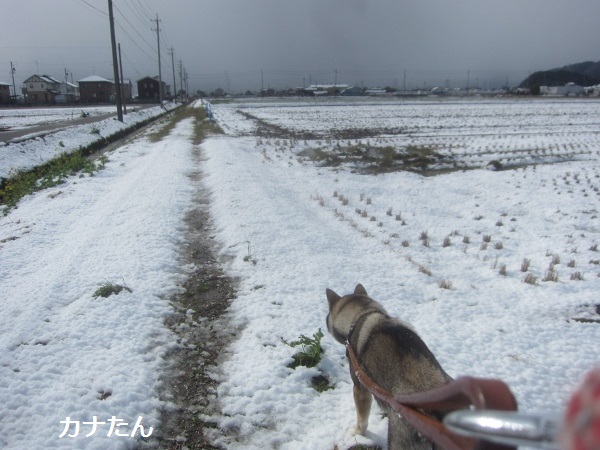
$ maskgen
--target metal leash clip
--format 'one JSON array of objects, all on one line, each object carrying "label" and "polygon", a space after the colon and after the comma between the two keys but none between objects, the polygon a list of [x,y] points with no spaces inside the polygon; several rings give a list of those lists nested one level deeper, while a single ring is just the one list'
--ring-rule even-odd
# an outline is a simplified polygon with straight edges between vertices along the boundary
[{"label": "metal leash clip", "polygon": [[458,410],[448,413],[444,418],[443,423],[451,431],[457,434],[499,444],[514,446],[523,446],[548,450],[559,450],[557,439],[559,428],[558,421],[547,417],[525,414],[515,411],[477,410]]}]

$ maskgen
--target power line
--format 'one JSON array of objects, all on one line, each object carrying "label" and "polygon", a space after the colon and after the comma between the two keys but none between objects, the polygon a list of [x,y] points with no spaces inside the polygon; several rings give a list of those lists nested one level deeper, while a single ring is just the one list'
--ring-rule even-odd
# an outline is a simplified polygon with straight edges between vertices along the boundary
[{"label": "power line", "polygon": [[147,23],[147,19],[140,13],[136,6],[131,4],[131,0],[125,0],[126,5],[137,19],[140,23],[145,25]]},{"label": "power line", "polygon": [[141,77],[142,76],[140,72],[137,69],[133,63],[128,57],[126,53],[123,56],[136,73]]},{"label": "power line", "polygon": [[152,59],[157,59],[155,58],[138,45],[138,44],[129,34],[118,21],[115,21],[119,26],[121,29],[133,44],[143,53],[148,57]]},{"label": "power line", "polygon": [[99,9],[93,5],[89,3],[85,0],[77,0],[82,3],[83,3],[94,10],[100,13],[104,16],[108,16],[108,14],[104,11]]},{"label": "power line", "polygon": [[[137,29],[119,9],[116,5],[113,5],[114,7],[125,20],[131,27],[135,32],[150,49],[153,49],[152,45],[147,41]],[[125,30],[121,24],[119,22],[119,25],[124,32],[125,32]]]},{"label": "power line", "polygon": [[[119,8],[115,4],[114,7],[136,33],[153,52],[155,49],[152,44],[148,43],[148,42],[141,34],[137,29],[127,18]],[[152,56],[142,50],[146,55],[155,61],[158,59],[154,56]],[[168,62],[163,55],[161,58],[161,62],[168,65]],[[168,47],[168,43],[165,41],[164,36],[161,35],[161,39],[164,44]],[[127,33],[121,24],[117,22],[123,31],[127,34]],[[128,36],[132,41],[135,45],[135,41],[128,34]],[[150,19],[153,21],[155,19]],[[164,30],[160,29],[162,30],[164,34]],[[141,50],[139,46],[137,47]]]},{"label": "power line", "polygon": [[143,4],[140,0],[137,0],[141,10],[148,20],[154,20],[153,18],[155,14],[148,6]]}]

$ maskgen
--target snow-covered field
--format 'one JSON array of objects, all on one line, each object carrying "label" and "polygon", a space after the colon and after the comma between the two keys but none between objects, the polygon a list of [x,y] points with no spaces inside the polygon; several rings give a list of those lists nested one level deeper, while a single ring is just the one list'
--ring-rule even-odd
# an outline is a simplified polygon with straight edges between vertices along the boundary
[{"label": "snow-covered field", "polygon": [[[243,438],[217,437],[227,448],[345,448],[357,442],[385,443],[386,421],[373,414],[369,438],[351,436],[349,430],[354,420],[352,392],[344,348],[327,335],[324,339],[325,356],[318,368],[287,368],[295,351],[285,343],[325,328],[327,287],[341,294],[350,293],[359,282],[393,314],[413,324],[450,374],[501,378],[511,386],[523,411],[560,415],[567,397],[584,372],[598,363],[600,330],[596,308],[600,283],[600,229],[599,102],[494,101],[490,102],[428,102],[380,104],[295,105],[249,104],[214,105],[213,111],[228,136],[209,139],[204,145],[206,183],[212,192],[211,210],[215,219],[215,236],[222,242],[230,273],[240,278],[239,292],[231,312],[245,328],[223,368],[224,376],[219,392],[224,414],[219,423]],[[338,146],[353,146],[359,141],[374,146],[437,145],[438,150],[478,156],[486,151],[496,160],[507,150],[528,149],[534,156],[552,153],[569,162],[531,165],[508,171],[470,170],[429,177],[403,172],[364,176],[356,162],[327,167],[302,156],[311,147],[333,152]],[[246,114],[290,130],[321,134],[314,139],[256,136],[261,126]],[[368,129],[400,128],[403,133],[346,139],[329,138],[330,130]],[[310,385],[311,377],[323,373],[336,388],[319,394]]]},{"label": "snow-covered field", "polygon": [[[44,132],[42,136],[31,134],[32,139],[21,138],[16,142],[0,143],[0,178],[9,178],[18,171],[28,170],[57,157],[62,153],[67,153],[103,140],[127,128],[131,127],[148,119],[164,114],[165,110],[159,106],[131,111],[124,116],[123,122],[119,122],[115,117],[110,118],[93,123],[69,126],[67,122],[65,127],[52,132]],[[21,109],[0,110],[0,114],[7,125],[12,126],[18,122],[14,119],[25,112]],[[68,120],[66,115],[61,115],[59,111],[68,112],[62,108],[57,108],[55,114],[58,122]],[[37,116],[28,126],[40,125],[45,123],[45,116]],[[102,113],[109,112],[103,107],[89,109],[94,116],[93,110]],[[174,108],[176,104],[166,104],[165,107],[170,110]],[[25,110],[31,112],[34,110]]]},{"label": "snow-covered field", "polygon": [[[100,425],[96,434],[85,438],[92,425],[82,423],[80,436],[59,438],[67,416],[82,422],[107,421],[113,416],[129,423],[128,432],[140,416],[144,426],[158,427],[156,385],[165,350],[176,344],[161,323],[170,310],[168,298],[180,285],[186,270],[177,263],[184,215],[195,189],[187,172],[200,169],[210,197],[214,239],[220,243],[225,271],[239,279],[238,294],[229,311],[235,324],[242,328],[218,374],[222,416],[202,418],[219,425],[211,431],[215,444],[234,449],[344,449],[358,442],[385,445],[386,421],[373,410],[368,437],[352,436],[354,409],[345,351],[325,332],[326,288],[348,294],[359,282],[393,314],[413,324],[449,374],[502,378],[512,388],[523,411],[560,415],[567,397],[584,373],[598,362],[600,262],[600,191],[600,101],[496,101],[462,102],[245,102],[213,105],[212,110],[226,134],[210,137],[202,144],[203,162],[193,165],[190,122],[182,122],[172,136],[154,145],[142,138],[110,153],[106,169],[92,178],[71,179],[64,185],[30,196],[0,222],[0,446],[8,448],[129,448],[135,439],[107,435],[109,424]],[[400,170],[365,176],[363,169],[373,160],[344,159],[344,150],[356,147],[367,153],[390,146],[398,152],[434,148],[446,158],[430,165],[430,169],[469,168],[428,177]],[[295,350],[285,343],[310,335],[323,328],[324,358],[316,368],[288,368]],[[104,299],[91,296],[104,279],[126,283],[133,291]],[[318,394],[311,386],[312,377],[324,374],[335,388]],[[335,153],[341,157],[331,166],[313,155]],[[512,170],[492,171],[486,165],[493,159]],[[55,151],[40,142],[36,152]],[[196,326],[203,319],[190,312]]]}]

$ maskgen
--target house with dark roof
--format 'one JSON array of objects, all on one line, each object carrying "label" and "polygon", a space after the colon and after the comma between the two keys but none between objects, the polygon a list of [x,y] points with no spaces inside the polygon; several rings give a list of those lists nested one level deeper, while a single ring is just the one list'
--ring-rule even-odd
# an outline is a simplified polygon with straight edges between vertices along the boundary
[{"label": "house with dark roof", "polygon": [[[158,101],[160,97],[159,88],[159,82],[158,77],[145,77],[137,81],[138,95],[138,99],[141,101]],[[170,85],[167,85],[163,80],[162,85],[162,95],[163,101],[170,97]]]},{"label": "house with dark roof", "polygon": [[28,102],[32,104],[50,104],[55,103],[56,96],[61,94],[60,90],[61,82],[48,75],[33,75],[24,81],[23,92],[26,97]]}]

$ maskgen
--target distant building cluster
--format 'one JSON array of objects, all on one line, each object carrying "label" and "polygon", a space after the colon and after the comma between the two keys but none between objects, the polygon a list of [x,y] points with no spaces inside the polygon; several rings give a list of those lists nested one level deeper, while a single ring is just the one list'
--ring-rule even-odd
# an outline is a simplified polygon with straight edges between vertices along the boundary
[{"label": "distant building cluster", "polygon": [[[348,96],[397,97],[451,96],[456,97],[471,96],[541,95],[558,97],[575,96],[600,97],[600,85],[584,87],[571,82],[561,86],[546,86],[491,89],[482,89],[476,86],[460,88],[440,87],[436,86],[417,89],[400,89],[389,87],[373,87],[353,86],[345,84],[313,84],[306,86],[279,90],[271,88],[232,94],[219,87],[210,93],[199,90],[195,96],[202,97],[256,96],[269,97],[301,96],[307,97]],[[116,102],[116,89],[113,81],[95,75],[84,78],[74,82],[62,81],[48,75],[32,75],[23,82],[20,95],[10,94],[14,87],[7,83],[0,82],[0,104],[55,105],[78,104],[108,104]],[[162,93],[162,100],[170,100],[174,98],[170,85],[164,82],[160,83],[158,77],[146,76],[136,81],[137,96],[133,96],[133,85],[131,80],[125,80],[121,85],[121,98],[127,103],[158,103]],[[188,96],[182,89],[176,96]]]},{"label": "distant building cluster", "polygon": [[[76,82],[62,81],[48,75],[39,75],[35,74],[26,79],[21,87],[21,94],[10,94],[13,86],[7,83],[0,82],[0,104],[8,104],[12,103],[34,105],[98,104],[105,104],[116,103],[116,89],[114,81],[94,75],[81,79]],[[153,103],[158,102],[161,97],[159,86],[162,91],[162,98],[166,100],[173,98],[170,85],[164,82],[160,83],[158,77],[147,76],[136,81],[138,95],[133,98],[133,85],[131,80],[124,80],[120,85],[122,99],[126,102]]]},{"label": "distant building cluster", "polygon": [[229,97],[250,96],[273,97],[299,96],[310,97],[345,96],[397,97],[412,97],[445,96],[457,97],[472,96],[498,96],[521,95],[566,96],[600,96],[600,86],[582,87],[573,83],[569,83],[564,86],[540,87],[539,91],[535,92],[528,88],[514,88],[484,89],[474,86],[467,88],[430,87],[417,89],[400,89],[389,87],[372,87],[352,86],[345,84],[314,84],[307,87],[301,87],[279,90],[270,88],[257,91],[248,90],[243,93],[230,94],[221,88],[216,89],[208,94],[203,91],[199,91],[199,95],[203,97]]}]

